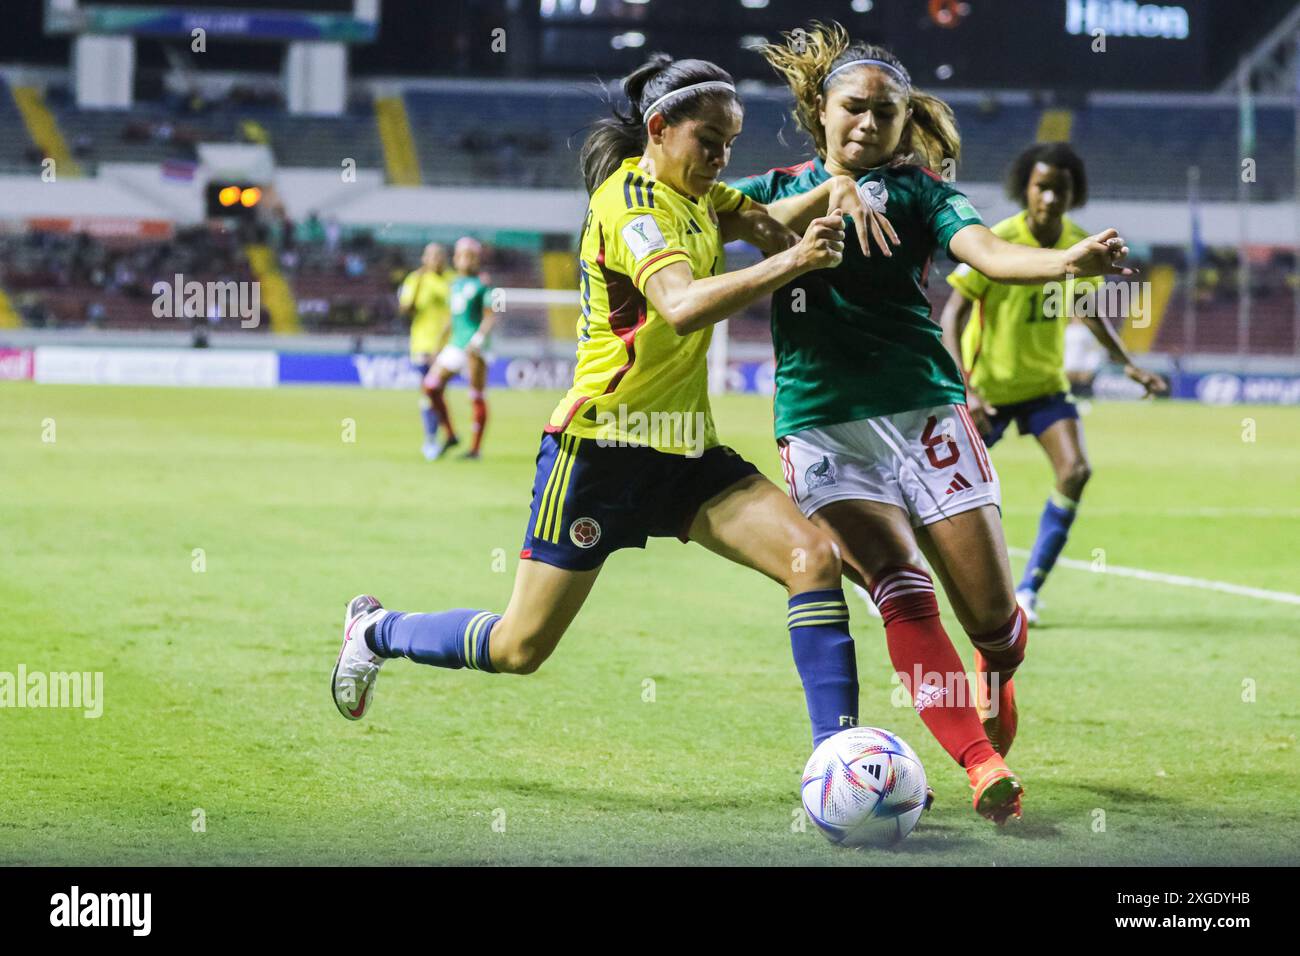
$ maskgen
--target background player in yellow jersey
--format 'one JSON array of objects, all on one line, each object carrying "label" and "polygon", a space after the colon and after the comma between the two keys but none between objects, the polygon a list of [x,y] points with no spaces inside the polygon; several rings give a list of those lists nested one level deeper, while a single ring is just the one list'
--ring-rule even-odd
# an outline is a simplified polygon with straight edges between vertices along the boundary
[{"label": "background player in yellow jersey", "polygon": [[[1150,395],[1168,391],[1161,377],[1135,365],[1104,314],[1105,297],[1096,293],[1103,283],[1097,276],[1044,285],[1017,285],[995,282],[968,265],[960,265],[947,279],[956,291],[948,301],[941,319],[945,343],[966,374],[969,412],[990,448],[1014,420],[1021,435],[1032,434],[1047,454],[1055,475],[1055,490],[1045,505],[1036,540],[1015,597],[1031,623],[1037,623],[1038,592],[1064,546],[1085,486],[1091,475],[1077,408],[1071,398],[1065,368],[1065,334],[1077,300],[1086,295],[1096,307],[1078,310],[1090,331],[1113,360]],[[1087,177],[1082,159],[1065,143],[1041,143],[1024,150],[1012,164],[1007,181],[1008,196],[1021,204],[1023,211],[993,226],[993,233],[1010,242],[1033,247],[1066,250],[1089,235],[1065,214],[1087,202]]]},{"label": "background player in yellow jersey", "polygon": [[421,378],[421,412],[424,429],[423,450],[426,458],[436,457],[440,419],[428,389],[423,382],[439,352],[446,344],[450,328],[450,288],[451,274],[447,269],[446,249],[438,243],[429,243],[423,250],[421,265],[403,280],[398,292],[399,314],[410,322],[409,354],[412,365],[419,370]]},{"label": "background player in yellow jersey", "polygon": [[759,571],[783,585],[789,598],[786,622],[817,742],[857,720],[856,664],[837,552],[829,537],[807,520],[780,490],[716,437],[708,400],[706,355],[712,325],[802,274],[839,263],[845,235],[840,212],[814,219],[800,241],[771,221],[737,237],[761,244],[771,237],[770,257],[746,269],[725,273],[717,209],[740,210],[750,202],[718,181],[743,118],[731,77],[713,63],[659,55],[623,81],[631,111],[599,122],[581,151],[584,175],[591,198],[583,229],[578,358],[573,387],[554,411],[541,439],[530,515],[512,596],[503,615],[468,608],[427,615],[391,612],[368,594],[352,599],[345,615],[344,640],[331,682],[335,704],[346,718],[364,716],[379,668],[387,658],[402,657],[434,666],[528,674],[548,658],[584,603],[608,555],[619,549],[644,547],[649,536],[678,536]]}]

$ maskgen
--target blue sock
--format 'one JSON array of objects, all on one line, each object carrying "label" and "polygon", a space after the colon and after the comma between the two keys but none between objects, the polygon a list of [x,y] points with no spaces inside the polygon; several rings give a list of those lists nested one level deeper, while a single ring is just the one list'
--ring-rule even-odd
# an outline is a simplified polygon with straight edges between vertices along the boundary
[{"label": "blue sock", "polygon": [[378,655],[385,658],[404,657],[419,663],[454,669],[467,667],[495,673],[489,654],[489,637],[493,626],[501,615],[470,609],[457,609],[439,613],[415,613],[391,612],[384,616],[373,629],[373,635],[367,634],[367,642]]},{"label": "blue sock", "polygon": [[788,621],[794,659],[804,687],[807,706],[812,726],[814,747],[840,730],[858,724],[858,686],[854,643],[848,629],[849,613],[842,588],[807,591],[789,599]]},{"label": "blue sock", "polygon": [[439,417],[437,413],[428,402],[427,397],[423,400],[426,404],[422,405],[421,412],[425,434],[427,438],[431,440],[436,439],[440,422]]},{"label": "blue sock", "polygon": [[1057,560],[1067,541],[1069,529],[1075,518],[1078,503],[1054,491],[1047,501],[1043,510],[1036,539],[1031,552],[1022,581],[1017,589],[1037,592]]}]

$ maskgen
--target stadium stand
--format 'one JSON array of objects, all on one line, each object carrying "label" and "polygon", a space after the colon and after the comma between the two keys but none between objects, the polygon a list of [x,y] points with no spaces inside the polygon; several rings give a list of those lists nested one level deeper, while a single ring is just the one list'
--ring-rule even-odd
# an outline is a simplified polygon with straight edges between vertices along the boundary
[{"label": "stadium stand", "polygon": [[[486,83],[475,89],[407,89],[403,96],[423,183],[443,186],[496,185],[580,189],[575,153],[588,124],[609,109],[595,82],[526,88]],[[188,157],[198,141],[268,141],[280,166],[335,166],[344,157],[355,159],[359,168],[384,168],[385,158],[374,103],[355,96],[346,115],[335,117],[290,116],[280,105],[257,98],[230,97],[214,102],[181,99],[140,101],[129,112],[78,110],[57,84],[45,96],[77,159],[91,168],[99,161],[155,162]],[[1237,143],[1237,111],[1230,102],[1189,100],[1184,110],[1159,110],[1139,101],[1086,103],[1068,110],[1074,144],[1091,168],[1095,198],[1168,200],[1185,198],[1187,166],[1200,165],[1204,200],[1235,200],[1238,171],[1236,152],[1223,146]],[[951,100],[965,143],[959,177],[964,182],[1000,181],[1007,144],[1031,143],[1039,136],[1044,109],[1022,96],[954,95]],[[738,177],[788,164],[808,154],[808,140],[791,119],[785,98],[769,91],[746,96],[746,131],[737,142],[729,171]],[[1293,110],[1265,104],[1256,110],[1257,183],[1253,184],[1252,197],[1266,202],[1294,193]],[[6,85],[0,97],[0,170],[34,169],[40,159]]]}]

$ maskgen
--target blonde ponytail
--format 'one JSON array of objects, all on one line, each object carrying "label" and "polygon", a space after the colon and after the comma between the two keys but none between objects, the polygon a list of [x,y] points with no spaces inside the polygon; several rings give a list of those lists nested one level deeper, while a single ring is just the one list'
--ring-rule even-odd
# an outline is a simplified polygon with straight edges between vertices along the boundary
[{"label": "blonde ponytail", "polygon": [[905,126],[892,160],[896,163],[917,163],[938,171],[946,158],[956,162],[960,156],[960,137],[952,110],[943,100],[912,87],[910,76],[896,56],[882,46],[853,41],[840,24],[814,21],[806,28],[800,28],[783,34],[783,42],[763,45],[758,51],[787,84],[795,98],[794,119],[813,139],[818,155],[824,159],[827,152],[825,130],[819,118],[819,101],[824,95],[824,85],[834,71],[857,60],[874,60],[886,65],[906,89],[912,115]]}]

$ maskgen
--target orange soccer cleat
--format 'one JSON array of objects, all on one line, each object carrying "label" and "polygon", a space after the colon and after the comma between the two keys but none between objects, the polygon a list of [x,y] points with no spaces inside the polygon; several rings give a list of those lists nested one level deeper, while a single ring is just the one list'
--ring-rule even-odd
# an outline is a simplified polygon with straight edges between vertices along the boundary
[{"label": "orange soccer cleat", "polygon": [[1021,799],[1024,789],[1018,777],[1006,764],[1002,757],[996,755],[966,770],[974,793],[973,806],[976,812],[999,825],[1004,824],[1009,817],[1022,818]]}]

